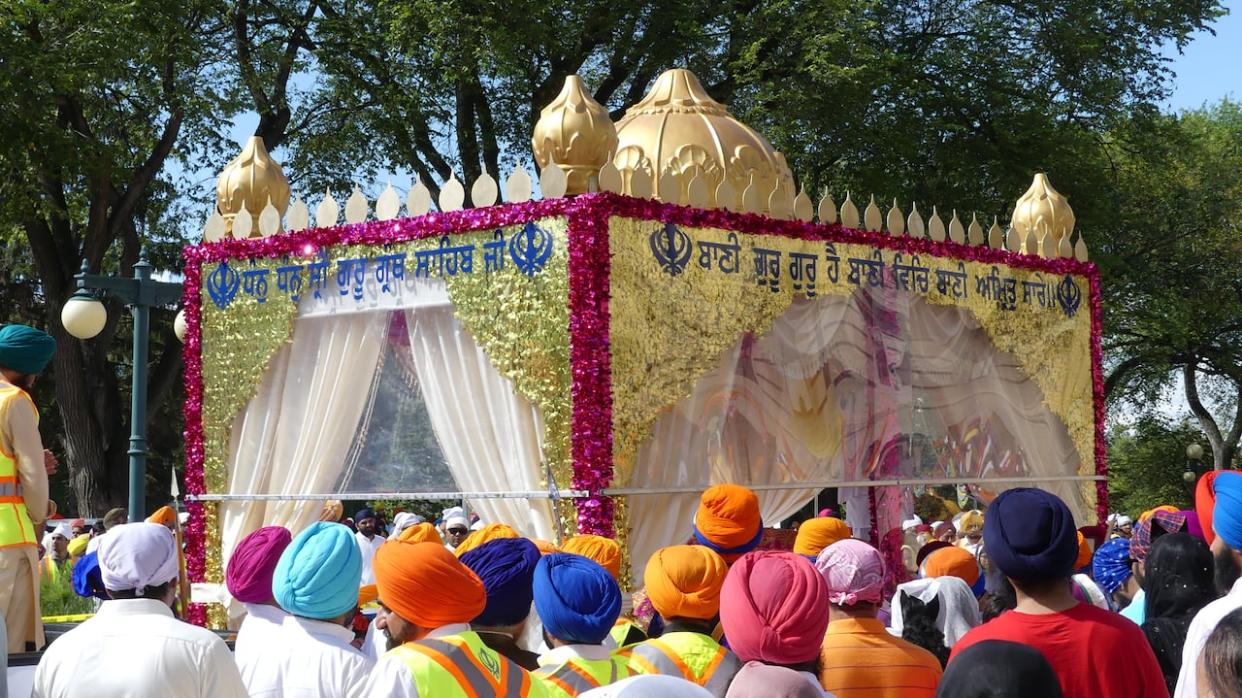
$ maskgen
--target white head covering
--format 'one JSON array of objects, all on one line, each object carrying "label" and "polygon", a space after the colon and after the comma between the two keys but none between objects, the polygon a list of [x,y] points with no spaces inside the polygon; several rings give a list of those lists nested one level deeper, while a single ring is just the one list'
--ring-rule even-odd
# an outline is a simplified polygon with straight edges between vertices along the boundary
[{"label": "white head covering", "polygon": [[414,525],[425,522],[425,518],[420,515],[410,512],[399,512],[394,516],[392,535],[395,536],[404,530]]},{"label": "white head covering", "polygon": [[1107,596],[1097,583],[1085,574],[1076,574],[1072,576],[1072,580],[1081,589],[1092,605],[1105,610],[1112,610]]},{"label": "white head covering", "polygon": [[442,514],[444,529],[446,531],[455,524],[459,524],[469,529],[470,524],[464,508],[460,507],[453,507],[444,510]]},{"label": "white head covering", "polygon": [[485,526],[484,522],[480,519],[470,526],[470,531],[475,531],[482,530]]},{"label": "white head covering", "polygon": [[178,561],[173,533],[164,525],[142,522],[118,525],[109,530],[107,535],[99,539],[98,558],[102,580],[106,589],[114,591],[133,590],[139,595],[145,593],[147,587],[168,583],[178,576]]},{"label": "white head covering", "polygon": [[971,629],[981,624],[981,617],[977,600],[968,585],[958,577],[947,576],[933,579],[919,579],[899,585],[891,603],[891,614],[890,633],[899,637],[904,627],[900,599],[903,592],[910,596],[918,598],[925,603],[938,597],[940,607],[935,626],[944,633],[946,647],[951,647]]},{"label": "white head covering", "polygon": [[52,532],[51,536],[60,536],[70,541],[73,537],[71,528],[69,522],[61,522]]},{"label": "white head covering", "polygon": [[678,677],[652,674],[635,676],[598,688],[592,689],[581,694],[581,698],[709,698],[713,695],[702,687]]},{"label": "white head covering", "polygon": [[915,528],[923,523],[922,519],[916,515],[909,519],[903,521],[901,527],[903,531],[910,530]]},{"label": "white head covering", "polygon": [[1132,524],[1133,522],[1131,518],[1127,516],[1123,515],[1119,515],[1116,520],[1116,526],[1121,527]]}]

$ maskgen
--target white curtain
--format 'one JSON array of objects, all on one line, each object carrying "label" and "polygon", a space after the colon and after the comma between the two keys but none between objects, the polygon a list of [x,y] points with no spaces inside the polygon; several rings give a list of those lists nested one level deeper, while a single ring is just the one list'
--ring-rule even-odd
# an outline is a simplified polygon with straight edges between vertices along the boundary
[{"label": "white curtain", "polygon": [[[543,425],[539,410],[516,391],[511,381],[500,375],[447,305],[425,305],[406,312],[410,349],[434,431],[453,477],[462,491],[541,491],[546,488],[542,463]],[[467,501],[485,523],[507,523],[525,535],[547,539],[555,539],[552,510],[549,499],[471,499]]]}]

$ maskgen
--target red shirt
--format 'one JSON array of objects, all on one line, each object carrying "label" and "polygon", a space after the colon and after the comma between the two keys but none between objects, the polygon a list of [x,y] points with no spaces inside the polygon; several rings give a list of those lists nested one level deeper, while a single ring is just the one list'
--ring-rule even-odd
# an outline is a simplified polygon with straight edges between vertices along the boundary
[{"label": "red shirt", "polygon": [[1056,614],[1036,615],[1010,611],[967,633],[953,646],[950,662],[967,647],[985,640],[1000,640],[1018,642],[1035,648],[1043,654],[1057,674],[1066,698],[1169,698],[1164,678],[1154,654],[1140,627],[1117,614],[1086,604],[1080,604],[1070,610]]}]

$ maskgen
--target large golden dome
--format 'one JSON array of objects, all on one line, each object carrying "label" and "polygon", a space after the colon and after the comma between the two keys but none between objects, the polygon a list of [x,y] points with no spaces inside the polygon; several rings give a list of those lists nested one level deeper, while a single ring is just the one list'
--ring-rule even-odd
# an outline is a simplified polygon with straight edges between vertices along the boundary
[{"label": "large golden dome", "polygon": [[[783,156],[766,139],[731,115],[726,108],[708,95],[694,74],[684,69],[672,69],[662,74],[642,101],[630,108],[616,127],[618,140],[614,163],[620,171],[643,169],[652,177],[653,191],[660,192],[659,179],[669,171],[678,177],[683,201],[688,182],[696,175],[706,180],[710,207],[735,207],[753,177],[758,191],[762,209],[766,212],[770,195],[779,183],[791,200],[794,194],[792,174]],[[717,188],[725,178],[730,182],[735,202],[716,202]]]},{"label": "large golden dome", "polygon": [[252,219],[251,236],[260,235],[258,220],[269,200],[282,218],[289,204],[290,186],[281,167],[267,152],[262,137],[251,137],[240,154],[229,163],[220,173],[217,184],[217,209],[226,222],[226,234],[232,235],[233,220],[244,204]]},{"label": "large golden dome", "polygon": [[586,91],[579,75],[566,76],[562,91],[555,100],[543,108],[532,137],[533,152],[541,169],[553,162],[566,171],[567,183],[566,194],[578,194],[588,191],[589,179],[600,170],[615,150],[617,140],[615,128],[606,109],[595,101]]},{"label": "large golden dome", "polygon": [[1053,238],[1045,243],[1046,249],[1057,250],[1061,239],[1070,235],[1073,231],[1075,224],[1075,216],[1066,198],[1054,189],[1044,173],[1037,173],[1030,188],[1018,201],[1011,217],[1011,226],[1025,239],[1028,234],[1034,233],[1037,239],[1041,239],[1047,234]]}]

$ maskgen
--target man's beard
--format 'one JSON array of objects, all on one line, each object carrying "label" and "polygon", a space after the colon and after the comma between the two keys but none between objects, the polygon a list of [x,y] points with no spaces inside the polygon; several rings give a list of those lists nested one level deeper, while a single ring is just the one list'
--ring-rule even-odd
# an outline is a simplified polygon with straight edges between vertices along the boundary
[{"label": "man's beard", "polygon": [[1226,548],[1215,555],[1215,582],[1219,593],[1224,596],[1230,592],[1242,573],[1231,549]]}]

